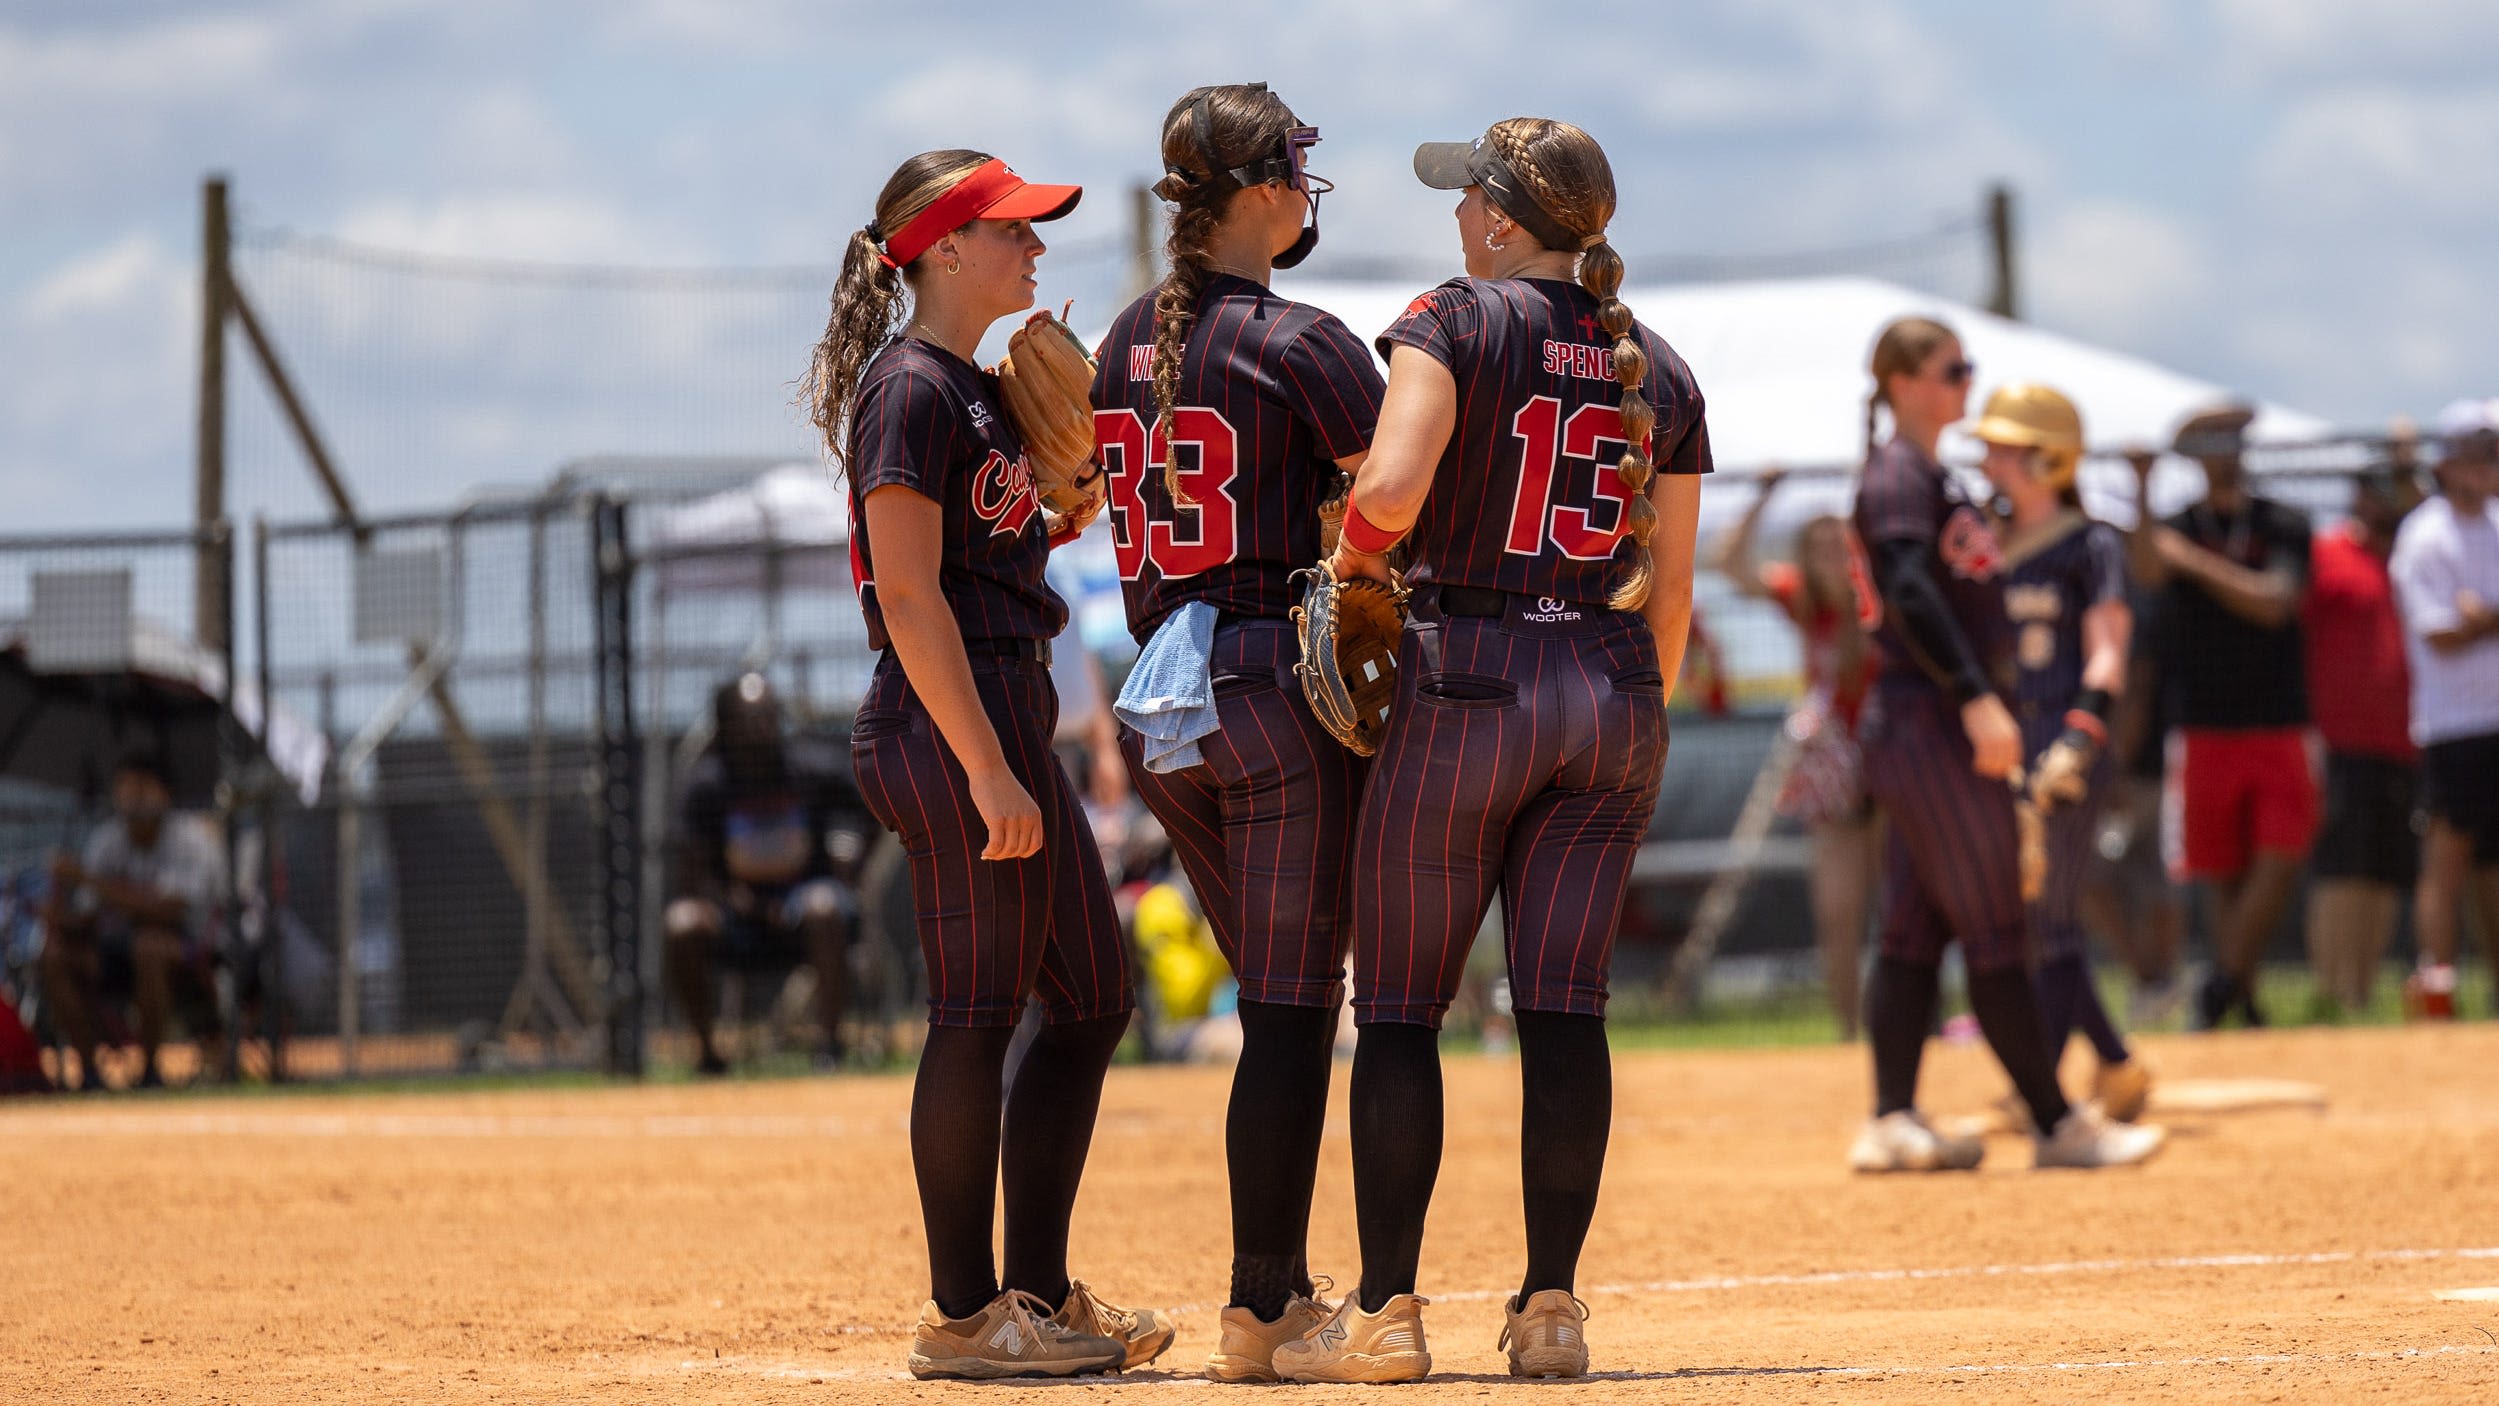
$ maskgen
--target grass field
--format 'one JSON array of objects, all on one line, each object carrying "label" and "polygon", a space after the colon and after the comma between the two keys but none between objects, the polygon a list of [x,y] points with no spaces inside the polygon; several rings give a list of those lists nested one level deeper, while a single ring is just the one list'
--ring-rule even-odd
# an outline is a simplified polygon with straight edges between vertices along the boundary
[{"label": "grass field", "polygon": [[[982,1397],[1208,1399],[1225,1390],[1195,1380],[1223,1293],[1221,1069],[1115,1069],[1077,1226],[1077,1271],[1115,1299],[1176,1309],[1182,1338],[1154,1369],[1085,1385],[1003,1389],[918,1384],[899,1375],[924,1271],[903,1128],[910,1081],[888,1076],[625,1087],[569,1086],[24,1102],[0,1110],[0,1255],[12,1282],[5,1399],[31,1401],[876,1401]],[[2280,1077],[2325,1085],[2327,1108],[2177,1116],[2171,1150],[2139,1172],[2032,1174],[2022,1142],[2000,1138],[1977,1175],[1852,1180],[1839,1159],[1865,1095],[1861,1053],[1839,1048],[1623,1051],[1609,1183],[1581,1280],[1601,1379],[1561,1390],[1599,1401],[2487,1401],[2499,1398],[2499,1302],[2441,1301],[2435,1293],[2499,1284],[2499,1026],[2472,1025],[2155,1038],[2149,1051],[2167,1078]],[[1400,1401],[1502,1395],[1498,1302],[1518,1269],[1515,1064],[1471,1055],[1449,1059],[1449,1147],[1423,1267],[1437,1377]],[[1354,1259],[1340,1081],[1314,1231],[1314,1263],[1350,1278]],[[1930,1058],[1930,1105],[1971,1110],[1998,1091],[1982,1051],[1939,1044]]]}]

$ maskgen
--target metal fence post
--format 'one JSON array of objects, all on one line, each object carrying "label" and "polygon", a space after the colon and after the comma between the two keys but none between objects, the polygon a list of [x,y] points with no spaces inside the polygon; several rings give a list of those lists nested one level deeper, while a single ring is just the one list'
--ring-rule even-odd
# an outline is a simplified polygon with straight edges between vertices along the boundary
[{"label": "metal fence post", "polygon": [[268,1079],[273,1085],[284,1081],[284,1050],[288,1005],[285,932],[276,881],[279,867],[278,792],[283,780],[275,775],[271,744],[277,707],[272,659],[269,596],[269,529],[265,517],[254,517],[253,575],[255,656],[261,724],[260,763],[272,772],[259,797],[258,822],[261,839],[257,880],[262,904],[262,938],[265,981],[262,992],[262,1036],[268,1053]]},{"label": "metal fence post", "polygon": [[611,1073],[639,1078],[644,1071],[639,819],[640,761],[632,700],[631,597],[633,574],[624,504],[600,498],[590,501],[595,626],[594,631],[598,805],[596,814],[599,915],[604,931],[607,966],[607,1063]]}]

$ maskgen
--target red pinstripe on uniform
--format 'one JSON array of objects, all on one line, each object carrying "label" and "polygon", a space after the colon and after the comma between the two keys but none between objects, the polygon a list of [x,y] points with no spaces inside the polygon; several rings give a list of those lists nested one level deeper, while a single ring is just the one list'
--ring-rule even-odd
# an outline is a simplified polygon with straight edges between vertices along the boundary
[{"label": "red pinstripe on uniform", "polygon": [[[1603,525],[1619,443],[1537,459],[1538,445],[1515,432],[1523,412],[1548,399],[1555,426],[1611,415],[1621,387],[1595,371],[1611,356],[1594,324],[1595,301],[1574,283],[1458,280],[1423,295],[1380,342],[1416,347],[1449,367],[1460,388],[1457,424],[1411,538],[1410,580],[1425,583],[1400,651],[1399,695],[1363,804],[1355,845],[1355,1003],[1358,1022],[1440,1024],[1495,884],[1502,888],[1512,997],[1520,1010],[1602,1015],[1613,942],[1633,860],[1653,812],[1669,738],[1655,641],[1643,618],[1601,604],[1624,570],[1620,557],[1573,557],[1561,548],[1556,523]],[[1652,448],[1662,473],[1709,473],[1711,464],[1701,396],[1682,360],[1647,328],[1635,328],[1652,368],[1643,392],[1659,412]],[[1508,614],[1495,618],[1444,615],[1431,582],[1513,593]],[[1540,501],[1521,491],[1539,468],[1547,475]]]},{"label": "red pinstripe on uniform", "polygon": [[[1123,726],[1123,751],[1139,794],[1165,828],[1247,1000],[1308,1006],[1335,1002],[1345,947],[1345,874],[1351,822],[1367,766],[1317,724],[1291,667],[1299,652],[1284,618],[1300,596],[1289,576],[1320,557],[1318,508],[1339,477],[1336,461],[1368,448],[1383,382],[1367,349],[1336,318],[1233,276],[1217,274],[1204,286],[1184,350],[1174,441],[1184,475],[1224,455],[1233,472],[1220,493],[1194,483],[1195,507],[1179,507],[1170,494],[1149,431],[1158,416],[1148,369],[1154,336],[1154,293],[1140,298],[1116,318],[1102,345],[1093,397],[1112,490],[1111,516],[1131,629],[1141,643],[1182,604],[1201,600],[1222,612],[1212,662],[1222,729],[1200,742],[1203,764],[1178,773],[1146,773],[1137,736]],[[1188,432],[1219,429],[1222,444],[1191,443]],[[1166,550],[1166,544],[1215,542],[1222,550]]]},{"label": "red pinstripe on uniform", "polygon": [[1045,664],[978,650],[979,640],[1048,639],[1065,624],[1067,609],[1042,579],[1048,548],[1018,441],[1000,406],[994,378],[927,344],[906,338],[887,345],[863,375],[845,460],[852,492],[854,560],[872,644],[886,648],[864,508],[868,491],[897,484],[941,504],[945,534],[940,586],[971,651],[972,678],[1012,771],[1042,810],[1046,835],[1038,853],[1006,863],[981,859],[987,836],[964,773],[891,652],[880,661],[852,728],[852,754],[861,794],[878,820],[901,839],[909,861],[933,1025],[1011,1025],[1036,993],[1053,1022],[1124,1012],[1134,1006],[1128,959],[1094,840],[1050,747],[1058,706]]}]

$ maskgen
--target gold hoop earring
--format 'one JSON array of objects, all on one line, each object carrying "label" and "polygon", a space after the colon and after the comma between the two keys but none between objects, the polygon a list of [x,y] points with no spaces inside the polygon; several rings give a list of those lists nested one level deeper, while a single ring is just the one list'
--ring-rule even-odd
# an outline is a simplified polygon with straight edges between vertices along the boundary
[{"label": "gold hoop earring", "polygon": [[959,259],[949,263],[945,269],[950,275],[959,274],[961,267]]}]

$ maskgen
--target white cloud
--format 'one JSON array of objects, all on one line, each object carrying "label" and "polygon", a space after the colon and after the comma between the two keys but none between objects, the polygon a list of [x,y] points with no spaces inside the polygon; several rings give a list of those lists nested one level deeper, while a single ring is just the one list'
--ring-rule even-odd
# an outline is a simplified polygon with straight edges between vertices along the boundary
[{"label": "white cloud", "polygon": [[2113,200],[2089,200],[2049,208],[2027,245],[2024,279],[2039,321],[2112,346],[2139,346],[2161,340],[2170,329],[2203,317],[2214,287],[2211,264],[2200,237],[2179,219],[2137,204]]},{"label": "white cloud", "polygon": [[685,239],[667,233],[657,221],[636,216],[614,202],[586,196],[521,191],[455,195],[423,204],[386,198],[352,208],[337,220],[336,233],[348,241],[430,254],[493,259],[602,263],[678,263],[699,261],[701,254]]},{"label": "white cloud", "polygon": [[2474,91],[2427,93],[2384,87],[2353,88],[2324,93],[2298,103],[2280,123],[2256,158],[2255,171],[2263,189],[2284,216],[2297,221],[2325,216],[2374,220],[2437,218],[2482,222],[2499,213],[2499,101],[2499,85]]},{"label": "white cloud", "polygon": [[34,327],[55,326],[73,318],[108,316],[134,307],[163,306],[187,287],[187,273],[152,234],[132,231],[93,253],[73,259],[37,281],[23,298],[23,318]]},{"label": "white cloud", "polygon": [[2262,80],[2341,75],[2478,76],[2488,74],[2493,52],[2499,49],[2499,7],[2482,0],[2372,0],[2364,5],[2350,0],[2215,0],[2212,9],[2219,51],[2225,64],[2243,76]]}]

